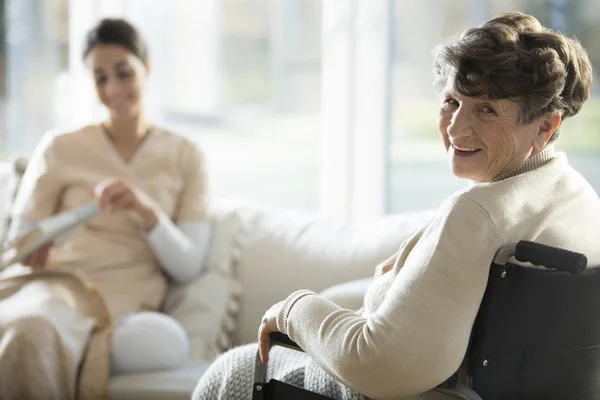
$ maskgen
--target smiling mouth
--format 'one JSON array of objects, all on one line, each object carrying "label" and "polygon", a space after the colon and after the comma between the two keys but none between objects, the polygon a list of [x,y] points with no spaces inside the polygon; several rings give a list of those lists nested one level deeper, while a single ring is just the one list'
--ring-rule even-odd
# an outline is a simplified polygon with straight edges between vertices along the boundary
[{"label": "smiling mouth", "polygon": [[476,148],[460,147],[453,144],[450,145],[456,150],[463,153],[474,153],[480,151],[481,149]]}]

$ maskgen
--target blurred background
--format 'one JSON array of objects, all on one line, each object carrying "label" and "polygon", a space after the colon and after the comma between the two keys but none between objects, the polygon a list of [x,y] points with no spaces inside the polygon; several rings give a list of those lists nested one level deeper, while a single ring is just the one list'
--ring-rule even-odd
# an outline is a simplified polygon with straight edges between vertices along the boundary
[{"label": "blurred background", "polygon": [[[85,32],[103,16],[123,16],[138,26],[149,42],[152,68],[146,98],[152,118],[195,140],[206,152],[214,201],[231,198],[277,208],[291,208],[343,218],[359,218],[435,207],[447,196],[466,184],[450,175],[436,128],[438,102],[431,89],[432,49],[468,28],[506,11],[518,10],[535,15],[544,25],[578,38],[588,50],[593,65],[600,65],[600,0],[421,0],[417,2],[387,0],[0,0],[0,160],[30,155],[42,134],[51,129],[67,129],[101,119],[104,114],[95,97],[91,77],[80,57]],[[564,124],[558,148],[567,153],[572,164],[599,190],[600,186],[600,98],[597,84],[593,96],[579,115]]]}]

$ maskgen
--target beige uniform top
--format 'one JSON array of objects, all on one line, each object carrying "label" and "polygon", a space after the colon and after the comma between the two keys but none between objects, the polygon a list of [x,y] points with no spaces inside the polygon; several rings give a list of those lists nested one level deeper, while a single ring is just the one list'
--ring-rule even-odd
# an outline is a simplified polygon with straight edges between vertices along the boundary
[{"label": "beige uniform top", "polygon": [[[142,141],[133,157],[127,163],[120,155],[102,128],[95,125],[70,132],[46,134],[33,155],[21,183],[12,212],[12,217],[28,221],[35,221],[84,204],[92,199],[94,186],[107,179],[121,177],[131,182],[153,199],[174,223],[207,220],[205,180],[203,155],[191,141],[160,128],[153,128]],[[166,290],[167,280],[161,271],[138,218],[130,212],[102,212],[63,245],[55,247],[50,254],[48,268],[60,268],[79,273],[96,285],[107,302],[112,314],[148,309],[155,310],[160,307]]]}]

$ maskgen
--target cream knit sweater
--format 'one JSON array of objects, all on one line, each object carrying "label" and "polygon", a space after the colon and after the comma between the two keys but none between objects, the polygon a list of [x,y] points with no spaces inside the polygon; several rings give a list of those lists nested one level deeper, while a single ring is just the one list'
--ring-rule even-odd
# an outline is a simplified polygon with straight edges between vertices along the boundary
[{"label": "cream knit sweater", "polygon": [[549,147],[516,169],[492,182],[474,184],[444,201],[428,224],[402,245],[394,266],[388,273],[376,278],[368,290],[364,300],[365,311],[361,313],[341,308],[332,302],[309,291],[294,292],[285,302],[278,319],[278,327],[300,345],[322,368],[339,381],[364,395],[378,399],[411,396],[431,389],[455,372],[464,358],[471,330],[486,286],[490,263],[497,249],[504,244],[526,239],[585,253],[591,266],[600,265],[600,200],[587,181],[568,165],[566,156]]}]

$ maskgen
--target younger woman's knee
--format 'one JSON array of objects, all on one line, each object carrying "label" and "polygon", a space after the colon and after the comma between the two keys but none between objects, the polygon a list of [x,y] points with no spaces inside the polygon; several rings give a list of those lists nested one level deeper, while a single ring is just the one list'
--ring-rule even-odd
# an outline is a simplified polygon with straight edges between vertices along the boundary
[{"label": "younger woman's knee", "polygon": [[189,359],[189,340],[182,326],[173,318],[165,314],[150,312],[143,312],[125,316],[118,320],[114,330],[111,348],[111,372],[114,374],[172,369],[180,367]]}]

